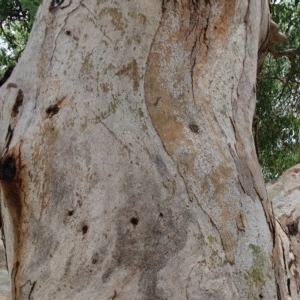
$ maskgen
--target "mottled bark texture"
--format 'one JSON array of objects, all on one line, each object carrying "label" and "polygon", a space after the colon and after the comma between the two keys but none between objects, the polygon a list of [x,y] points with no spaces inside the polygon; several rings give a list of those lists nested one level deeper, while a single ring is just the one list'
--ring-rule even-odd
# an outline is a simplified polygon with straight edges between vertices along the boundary
[{"label": "mottled bark texture", "polygon": [[12,75],[1,88],[1,123],[0,144],[3,155],[0,167],[1,183],[1,205],[8,267],[12,282],[12,299],[196,299],[276,299],[278,293],[272,257],[274,250],[274,227],[272,214],[255,152],[251,128],[255,102],[256,77],[259,48],[267,38],[269,17],[267,1],[190,0],[72,1],[55,2],[44,0],[40,9],[28,45]]}]

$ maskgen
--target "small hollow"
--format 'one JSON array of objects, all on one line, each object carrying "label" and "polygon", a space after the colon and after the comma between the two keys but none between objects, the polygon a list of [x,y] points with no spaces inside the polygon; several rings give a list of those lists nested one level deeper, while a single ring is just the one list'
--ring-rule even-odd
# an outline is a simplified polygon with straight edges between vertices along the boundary
[{"label": "small hollow", "polygon": [[50,117],[51,117],[59,112],[59,106],[56,104],[52,105],[50,105],[46,110],[47,115]]},{"label": "small hollow", "polygon": [[96,264],[98,262],[99,258],[99,257],[98,253],[95,253],[92,258],[92,264]]},{"label": "small hollow", "polygon": [[88,229],[88,226],[87,225],[83,225],[82,228],[82,233],[83,235],[87,233]]},{"label": "small hollow", "polygon": [[199,126],[196,124],[190,124],[189,127],[191,131],[195,133],[199,133]]},{"label": "small hollow", "polygon": [[138,219],[137,217],[132,217],[130,220],[131,224],[135,226],[138,225],[139,220]]},{"label": "small hollow", "polygon": [[68,210],[68,216],[73,216],[74,212],[74,210]]}]

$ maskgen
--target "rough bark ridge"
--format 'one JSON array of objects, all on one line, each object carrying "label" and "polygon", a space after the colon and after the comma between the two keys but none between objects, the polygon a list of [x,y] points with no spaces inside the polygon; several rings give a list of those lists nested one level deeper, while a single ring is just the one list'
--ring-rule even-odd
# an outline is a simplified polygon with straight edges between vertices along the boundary
[{"label": "rough bark ridge", "polygon": [[13,299],[240,299],[276,299],[275,279],[271,259],[273,244],[273,226],[268,203],[252,140],[251,126],[255,102],[256,69],[260,39],[260,24],[267,15],[262,1],[195,1],[189,0],[175,1],[114,1],[74,0],[53,6],[54,1],[43,1],[27,47],[11,77],[1,88],[1,122],[0,145],[4,154],[0,167],[2,213],[9,270],[12,280]]}]

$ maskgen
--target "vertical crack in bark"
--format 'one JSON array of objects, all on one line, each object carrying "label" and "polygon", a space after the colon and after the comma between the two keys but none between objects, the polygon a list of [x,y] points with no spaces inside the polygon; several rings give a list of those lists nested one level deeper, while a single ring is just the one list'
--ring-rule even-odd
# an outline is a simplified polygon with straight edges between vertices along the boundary
[{"label": "vertical crack in bark", "polygon": [[203,41],[207,48],[207,52],[209,48],[209,42],[208,42],[209,40],[207,36],[207,32],[209,25],[210,18],[211,12],[211,4],[209,0],[205,2],[207,3],[205,4],[209,5],[208,14],[207,18],[206,19],[206,24],[204,28]]},{"label": "vertical crack in bark", "polygon": [[286,264],[285,251],[284,246],[281,240],[279,241],[281,241],[280,245],[282,250],[283,255],[281,256],[283,256],[283,260],[284,264],[285,273],[287,276],[287,268]]},{"label": "vertical crack in bark", "polygon": [[119,145],[120,143],[121,148],[125,149],[127,152],[129,157],[130,157],[131,151],[131,150],[121,139],[116,136],[115,132],[114,132],[111,130],[109,128],[103,121],[100,121],[100,122],[103,126],[113,138],[114,139],[116,140]]},{"label": "vertical crack in bark", "polygon": [[32,284],[30,281],[31,287],[29,294],[28,300],[31,300],[33,295],[34,290],[36,283],[36,282],[35,280]]},{"label": "vertical crack in bark", "polygon": [[15,261],[11,274],[12,286],[11,284],[12,292],[12,300],[18,300],[20,299],[18,295],[17,282],[17,277],[19,269],[20,263],[17,261],[16,263]]},{"label": "vertical crack in bark", "polygon": [[191,80],[191,86],[192,98],[195,106],[195,102],[194,85],[194,71],[196,64],[197,61],[196,56],[196,52],[198,49],[197,44],[198,46],[198,42],[197,39],[194,43],[194,44],[191,51],[191,70],[190,74]]},{"label": "vertical crack in bark", "polygon": [[14,130],[17,124],[19,113],[20,115],[20,110],[23,104],[24,96],[23,91],[20,89],[18,89],[14,104],[11,111],[9,124],[6,135],[5,140],[6,144],[3,155],[8,151],[11,141],[13,137]]},{"label": "vertical crack in bark", "polygon": [[187,281],[188,281],[185,287],[185,292],[186,298],[187,300],[189,299],[188,292],[188,288],[190,283],[191,277],[191,275],[192,273],[199,263],[198,260],[191,268],[189,273],[187,277]]},{"label": "vertical crack in bark", "polygon": [[[60,29],[56,35],[55,36],[53,42],[54,45],[52,50],[51,51],[49,66],[51,67],[54,54],[57,47],[57,43],[58,37],[59,37],[61,33],[64,29],[67,23],[67,21],[70,16],[75,11],[81,6],[84,0],[81,0],[79,4],[74,7],[73,9],[66,13],[66,15],[63,21],[63,23]],[[64,8],[69,7],[67,6],[71,5],[71,1],[70,0],[70,4],[66,6],[62,7]],[[56,28],[52,28],[53,31]]]},{"label": "vertical crack in bark", "polygon": [[20,286],[20,295],[18,299],[25,299],[32,300],[33,298],[33,293],[36,285],[36,281],[27,280],[25,283]]},{"label": "vertical crack in bark", "polygon": [[12,139],[14,130],[11,126],[11,125],[10,123],[7,130],[6,138],[5,139],[6,143],[5,152],[9,147],[10,143]]}]

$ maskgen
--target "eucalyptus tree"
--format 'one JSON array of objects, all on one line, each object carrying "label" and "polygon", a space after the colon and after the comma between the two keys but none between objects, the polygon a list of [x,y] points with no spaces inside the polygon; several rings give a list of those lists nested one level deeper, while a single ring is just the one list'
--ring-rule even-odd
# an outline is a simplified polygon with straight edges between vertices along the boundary
[{"label": "eucalyptus tree", "polygon": [[11,278],[13,299],[273,299],[288,297],[288,283],[285,279],[272,209],[268,199],[253,140],[252,124],[256,101],[257,67],[270,49],[269,34],[270,15],[268,1],[188,0],[134,0],[98,1],[90,0],[54,1],[44,0],[37,14],[28,43],[12,74],[0,89],[0,146],[2,157],[0,165],[1,211],[8,267]]}]

